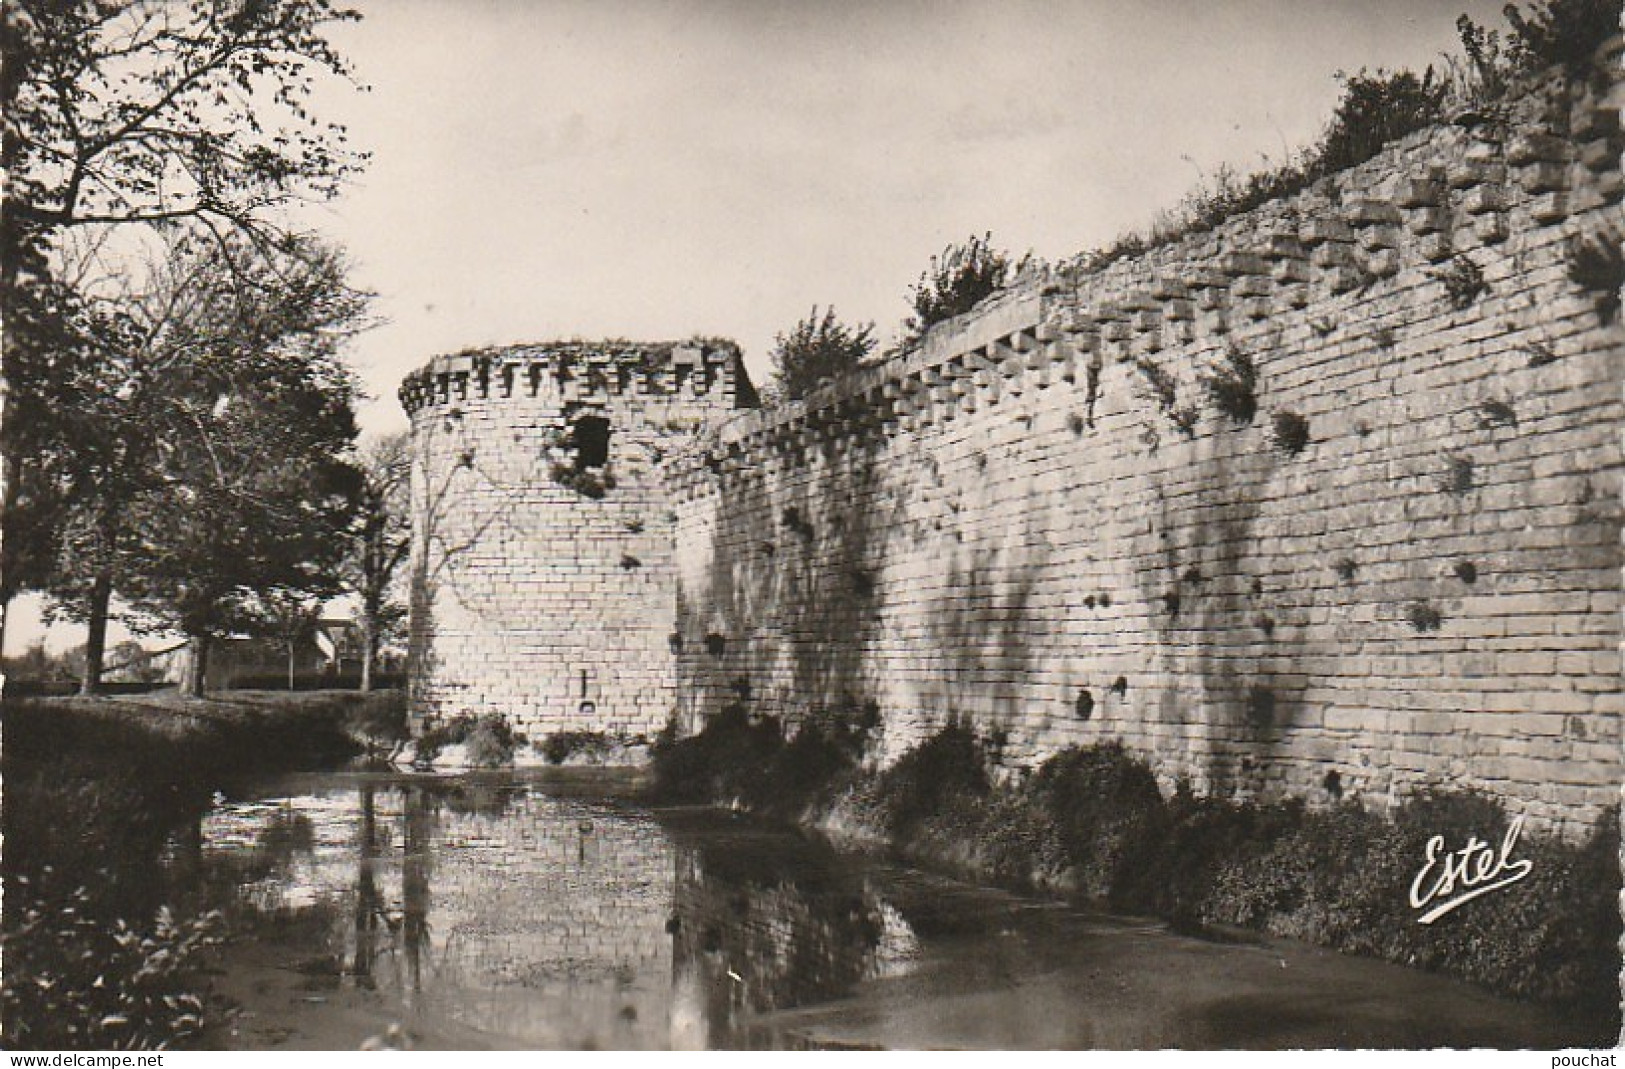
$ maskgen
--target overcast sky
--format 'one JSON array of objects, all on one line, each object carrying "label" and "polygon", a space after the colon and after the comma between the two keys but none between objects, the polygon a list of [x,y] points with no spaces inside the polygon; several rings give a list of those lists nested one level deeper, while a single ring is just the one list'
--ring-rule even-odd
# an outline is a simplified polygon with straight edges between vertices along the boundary
[{"label": "overcast sky", "polygon": [[608,0],[373,0],[339,41],[373,91],[332,102],[374,162],[352,191],[312,219],[347,244],[388,321],[354,349],[376,401],[364,416],[369,428],[404,424],[392,393],[402,375],[435,354],[473,345],[608,335],[661,341],[698,333],[734,337],[758,374],[774,337],[820,303],[889,337],[906,314],[908,287],[943,245],[990,229],[1003,247],[1057,259],[1103,244],[1148,220],[1224,162],[1247,170],[1312,142],[1338,98],[1337,70],[1426,65],[1454,48],[1459,13],[1499,27],[1501,0],[1160,0],[932,0],[671,0],[638,3]]},{"label": "overcast sky", "polygon": [[[700,334],[734,337],[760,380],[773,337],[818,305],[833,304],[847,322],[874,320],[887,341],[908,312],[908,287],[943,245],[990,229],[998,245],[1056,260],[1103,244],[1150,218],[1224,163],[1248,171],[1312,142],[1338,98],[1337,70],[1426,65],[1454,50],[1459,13],[1500,28],[1502,0],[825,0],[360,0],[365,19],[334,36],[371,91],[324,93],[323,106],[374,159],[347,194],[304,217],[348,248],[386,323],[356,341],[352,353],[371,395],[362,424],[375,432],[405,426],[393,392],[404,374],[436,354],[475,345],[614,336],[660,341]],[[18,603],[6,644],[16,650],[40,634],[35,601]],[[57,629],[53,648],[82,640],[76,629]]]}]

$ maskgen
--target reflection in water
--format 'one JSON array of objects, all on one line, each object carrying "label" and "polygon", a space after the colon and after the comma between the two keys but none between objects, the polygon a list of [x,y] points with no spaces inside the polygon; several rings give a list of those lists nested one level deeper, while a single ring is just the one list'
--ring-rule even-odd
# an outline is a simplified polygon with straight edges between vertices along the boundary
[{"label": "reflection in water", "polygon": [[904,922],[852,865],[821,844],[740,829],[720,833],[715,827],[705,837],[677,850],[673,921],[674,1044],[693,1047],[751,1045],[773,1042],[773,1037],[748,1028],[750,1014],[831,999],[845,993],[858,981],[901,972],[917,947]]},{"label": "reflection in water", "polygon": [[378,934],[380,922],[388,932],[392,926],[378,884],[376,870],[379,849],[374,786],[368,782],[359,789],[361,817],[358,838],[359,857],[354,910],[355,947],[350,971],[358,986],[371,991],[376,987],[373,970],[378,951]]},{"label": "reflection in water", "polygon": [[415,1005],[422,990],[422,955],[429,938],[429,882],[432,870],[433,811],[427,791],[420,787],[405,789],[403,854],[402,863],[403,942],[412,997],[407,1004]]},{"label": "reflection in water", "polygon": [[353,1047],[397,1024],[433,1045],[550,1048],[770,1047],[774,1045],[1052,1047],[1564,1046],[1596,1037],[1532,1007],[1496,1000],[1461,984],[1384,964],[1257,942],[1221,944],[1172,935],[1157,925],[1083,912],[837,854],[821,841],[716,811],[647,811],[618,800],[607,784],[549,777],[436,778],[329,775],[303,778],[269,797],[219,804],[171,845],[170,867],[201,874],[201,885],[226,903],[241,937],[220,981],[244,1007],[230,1042],[253,1048],[283,1045]]},{"label": "reflection in water", "polygon": [[860,980],[899,970],[910,958],[913,938],[897,913],[825,846],[739,828],[716,814],[673,820],[600,800],[559,797],[520,783],[463,785],[424,778],[368,778],[274,800],[220,805],[202,822],[200,851],[217,887],[234,885],[233,910],[259,941],[276,940],[310,991],[349,993],[367,1006],[430,1031],[454,1025],[524,1046],[643,1048],[728,1046],[771,1040],[745,1028],[751,1013],[837,996]]}]

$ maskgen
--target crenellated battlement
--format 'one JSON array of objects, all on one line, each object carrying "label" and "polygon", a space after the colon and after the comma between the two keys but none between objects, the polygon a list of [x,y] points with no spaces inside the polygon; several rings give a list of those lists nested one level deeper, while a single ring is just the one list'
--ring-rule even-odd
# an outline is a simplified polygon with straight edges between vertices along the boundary
[{"label": "crenellated battlement", "polygon": [[467,351],[437,357],[404,379],[397,396],[410,416],[421,408],[463,401],[551,396],[564,403],[602,401],[625,398],[704,401],[710,407],[744,407],[756,404],[756,394],[743,372],[740,352],[734,342],[698,338],[688,342],[645,343],[580,341],[528,344]]}]

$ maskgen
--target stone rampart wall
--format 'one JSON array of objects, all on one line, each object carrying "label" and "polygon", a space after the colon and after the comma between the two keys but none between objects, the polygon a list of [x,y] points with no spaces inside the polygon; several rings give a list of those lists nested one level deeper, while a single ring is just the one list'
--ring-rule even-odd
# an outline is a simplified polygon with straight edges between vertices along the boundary
[{"label": "stone rampart wall", "polygon": [[1064,745],[1117,738],[1207,792],[1392,800],[1421,785],[1482,787],[1510,799],[1536,823],[1579,826],[1616,798],[1621,776],[1621,379],[1625,359],[1614,291],[1586,266],[1620,248],[1618,115],[1595,88],[1552,85],[1525,102],[1509,127],[1458,124],[1424,131],[1301,193],[1097,273],[1060,268],[929,334],[920,348],[833,384],[807,401],[735,417],[675,466],[679,715],[690,729],[735,700],[790,721],[874,701],[883,715],[881,759],[889,759],[953,716],[1005,739],[1005,762],[1029,766]]}]

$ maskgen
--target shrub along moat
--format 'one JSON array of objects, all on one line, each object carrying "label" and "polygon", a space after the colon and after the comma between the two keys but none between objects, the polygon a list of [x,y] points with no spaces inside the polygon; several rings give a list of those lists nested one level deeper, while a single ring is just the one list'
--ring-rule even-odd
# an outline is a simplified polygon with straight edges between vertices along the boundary
[{"label": "shrub along moat", "polygon": [[998,741],[954,721],[882,771],[864,767],[865,747],[879,718],[872,706],[817,720],[792,733],[735,705],[690,739],[665,734],[654,747],[654,791],[669,800],[732,804],[894,850],[903,857],[1018,888],[1063,892],[1121,912],[1159,916],[1179,930],[1200,933],[1242,927],[1453,975],[1505,995],[1562,1005],[1598,1044],[1618,1035],[1621,918],[1616,904],[1620,883],[1618,812],[1609,814],[1583,843],[1525,834],[1513,854],[1533,864],[1526,879],[1472,900],[1426,926],[1407,900],[1430,838],[1441,835],[1452,851],[1474,836],[1499,848],[1510,818],[1497,799],[1462,791],[1419,793],[1389,817],[1370,812],[1353,799],[1315,810],[1298,801],[1230,801],[1196,796],[1184,783],[1164,794],[1148,764],[1116,743],[1064,749],[1021,778],[998,778]]},{"label": "shrub along moat", "polygon": [[8,699],[3,706],[3,783],[4,883],[0,1020],[10,1049],[122,1049],[184,1046],[202,1032],[207,1014],[207,950],[224,934],[219,915],[181,902],[183,890],[170,886],[162,862],[169,839],[208,808],[213,793],[236,776],[332,764],[372,747],[388,746],[404,735],[404,706],[398,693],[233,693],[225,699],[197,701],[167,695],[125,698]]}]

